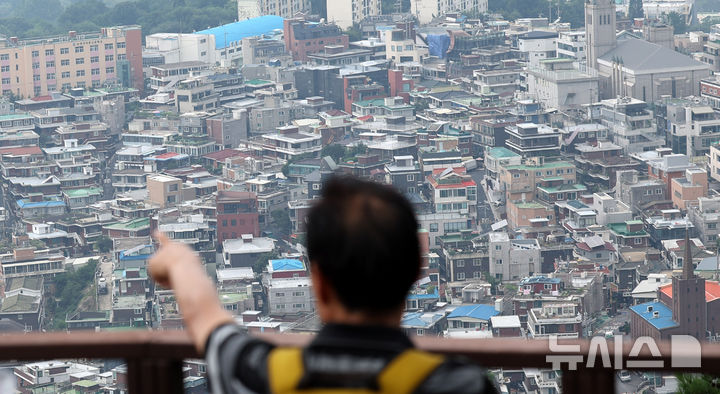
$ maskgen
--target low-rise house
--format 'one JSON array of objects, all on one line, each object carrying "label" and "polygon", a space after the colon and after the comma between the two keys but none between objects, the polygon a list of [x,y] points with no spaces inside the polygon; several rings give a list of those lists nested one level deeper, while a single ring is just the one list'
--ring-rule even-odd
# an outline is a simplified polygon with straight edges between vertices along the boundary
[{"label": "low-rise house", "polygon": [[460,330],[485,331],[489,329],[490,318],[500,314],[492,305],[474,304],[476,305],[466,305],[457,307],[447,316],[448,326],[448,330]]},{"label": "low-rise house", "polygon": [[506,316],[492,316],[490,320],[490,327],[493,333],[493,337],[521,337],[523,336],[520,319],[517,315],[510,315]]},{"label": "low-rise house", "polygon": [[226,267],[238,268],[239,267],[252,267],[253,265],[262,254],[271,252],[275,249],[274,239],[263,237],[254,237],[250,234],[243,234],[241,238],[225,240],[222,244],[223,250],[223,260]]},{"label": "low-rise house", "polygon": [[642,248],[647,248],[650,244],[650,235],[645,231],[643,222],[639,220],[632,220],[619,223],[611,223],[607,225],[610,231],[610,238],[613,243],[619,247]]},{"label": "low-rise house", "polygon": [[529,310],[527,324],[528,336],[534,339],[546,338],[552,335],[564,338],[579,338],[583,336],[582,325],[582,316],[578,309],[576,304],[558,303],[544,305],[540,308],[533,308]]},{"label": "low-rise house", "polygon": [[417,311],[407,312],[403,315],[401,322],[401,328],[407,335],[426,336],[440,336],[447,327],[446,313],[443,311],[431,311],[429,312]]},{"label": "low-rise house", "polygon": [[300,315],[298,314],[309,313],[314,310],[314,304],[312,290],[312,284],[309,278],[283,278],[279,279],[270,279],[267,284],[268,304],[268,308],[270,316]]}]

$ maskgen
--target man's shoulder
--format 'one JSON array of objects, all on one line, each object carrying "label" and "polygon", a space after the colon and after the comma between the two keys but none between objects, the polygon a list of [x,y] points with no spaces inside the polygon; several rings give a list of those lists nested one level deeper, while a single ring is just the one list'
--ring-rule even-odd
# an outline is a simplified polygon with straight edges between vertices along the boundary
[{"label": "man's shoulder", "polygon": [[423,394],[456,393],[496,393],[495,387],[491,383],[486,369],[466,359],[454,357],[449,357],[433,371],[433,372],[422,384],[417,392]]}]

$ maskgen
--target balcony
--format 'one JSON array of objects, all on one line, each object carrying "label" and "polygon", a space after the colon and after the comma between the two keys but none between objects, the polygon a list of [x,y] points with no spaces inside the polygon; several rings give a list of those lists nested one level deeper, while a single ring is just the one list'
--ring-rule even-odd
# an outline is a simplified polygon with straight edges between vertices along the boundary
[{"label": "balcony", "polygon": [[[0,361],[37,361],[41,360],[90,358],[101,359],[125,359],[128,370],[128,388],[130,393],[182,393],[182,380],[181,363],[183,359],[200,357],[183,331],[127,331],[123,332],[84,332],[11,335],[3,336],[0,342]],[[442,354],[467,357],[487,367],[511,369],[528,368],[552,369],[553,356],[566,356],[560,367],[562,374],[562,388],[564,393],[614,393],[616,369],[604,364],[599,353],[594,362],[595,368],[584,367],[591,361],[587,356],[591,351],[590,341],[573,339],[559,341],[562,348],[551,352],[549,342],[541,340],[505,339],[444,339],[425,337],[418,337],[413,340],[421,349]],[[699,373],[720,374],[720,344],[703,343],[700,354],[691,346],[676,347],[671,357],[671,343],[665,342],[657,343],[661,356],[653,356],[647,346],[643,346],[637,355],[630,357],[633,344],[627,341],[622,348],[622,361],[645,361],[642,370],[670,370],[674,373],[683,371]],[[313,337],[301,334],[261,334],[262,338],[281,346],[299,346],[307,343]],[[671,366],[674,359],[691,359],[699,357],[701,368]],[[608,364],[617,362],[615,345],[608,343]],[[568,369],[568,356],[578,361],[577,370]],[[569,345],[578,345],[577,349],[568,350]]]}]

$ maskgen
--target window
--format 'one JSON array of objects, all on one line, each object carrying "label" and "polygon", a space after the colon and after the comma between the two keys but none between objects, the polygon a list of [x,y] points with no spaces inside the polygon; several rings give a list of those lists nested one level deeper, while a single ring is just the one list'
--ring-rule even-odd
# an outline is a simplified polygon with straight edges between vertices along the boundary
[{"label": "window", "polygon": [[481,259],[477,258],[472,260],[472,265],[475,266],[481,266]]},{"label": "window", "polygon": [[93,56],[90,58],[90,62],[93,63],[99,63],[99,56]]},{"label": "window", "polygon": [[429,231],[432,232],[438,232],[438,224],[436,223],[430,223],[429,227]]},{"label": "window", "polygon": [[293,292],[293,296],[296,297],[301,297],[305,295],[305,292],[299,291],[297,292]]},{"label": "window", "polygon": [[8,61],[10,59],[9,54],[1,54],[0,56],[0,60],[4,61]]},{"label": "window", "polygon": [[114,60],[114,56],[112,55],[106,55],[105,57],[105,61],[112,61]]},{"label": "window", "polygon": [[461,272],[457,274],[457,280],[465,280],[465,273]]},{"label": "window", "polygon": [[285,304],[277,304],[275,308],[278,309],[285,309]]},{"label": "window", "polygon": [[9,85],[11,83],[11,79],[9,78],[2,78],[2,82],[1,80],[2,85]]},{"label": "window", "polygon": [[473,274],[473,279],[481,279],[482,277],[482,273],[478,271],[474,271]]},{"label": "window", "polygon": [[52,49],[48,49],[46,50],[45,51],[45,56],[53,56],[54,54],[54,50]]},{"label": "window", "polygon": [[1,72],[10,72],[10,66],[1,66],[0,69]]},{"label": "window", "polygon": [[113,48],[113,44],[111,43],[107,43],[109,44],[105,44],[105,46],[104,46],[106,50],[112,50]]},{"label": "window", "polygon": [[502,246],[500,245],[495,245],[495,250],[501,250],[502,248]]},{"label": "window", "polygon": [[69,48],[61,48],[60,50],[60,54],[69,54]]},{"label": "window", "polygon": [[283,292],[277,292],[275,293],[276,297],[284,297],[285,295],[285,293]]},{"label": "window", "polygon": [[61,62],[61,66],[69,66],[70,64],[70,60],[68,59],[62,59]]},{"label": "window", "polygon": [[320,185],[319,183],[315,183],[312,185],[312,189],[318,191],[316,190],[320,190]]},{"label": "window", "polygon": [[84,64],[84,58],[76,58],[76,65],[80,65]]},{"label": "window", "polygon": [[40,63],[38,62],[33,62],[32,64],[32,68],[33,70],[41,68],[40,67]]},{"label": "window", "polygon": [[61,78],[70,78],[70,72],[62,72],[61,74]]},{"label": "window", "polygon": [[85,70],[77,70],[76,72],[76,76],[79,77],[85,76]]},{"label": "window", "polygon": [[47,61],[46,64],[46,68],[54,68],[55,66],[55,61]]},{"label": "window", "polygon": [[408,174],[406,178],[407,181],[413,181],[415,180],[414,175],[415,174]]},{"label": "window", "polygon": [[33,75],[33,81],[40,81],[40,75]]},{"label": "window", "polygon": [[82,46],[77,46],[74,48],[74,52],[77,53],[83,53],[84,51],[84,47]]},{"label": "window", "polygon": [[498,264],[498,265],[503,263],[503,260],[501,259],[496,259],[495,263]]},{"label": "window", "polygon": [[98,51],[99,50],[99,46],[96,44],[89,46],[89,50],[92,52]]},{"label": "window", "polygon": [[134,309],[133,313],[134,311],[134,314],[138,315],[143,313],[142,309]]},{"label": "window", "polygon": [[634,242],[636,245],[641,244],[643,243],[643,239],[641,238],[636,238],[635,237]]},{"label": "window", "polygon": [[544,284],[544,289],[547,290],[551,290],[552,288],[552,284]]},{"label": "window", "polygon": [[106,74],[111,74],[115,72],[114,67],[107,67],[106,70]]},{"label": "window", "polygon": [[46,79],[48,80],[52,80],[56,79],[55,74],[56,73],[47,73]]},{"label": "window", "polygon": [[465,261],[463,260],[457,260],[456,262],[456,266],[459,267],[464,267],[465,265]]},{"label": "window", "polygon": [[33,51],[32,52],[32,57],[39,57],[39,51],[35,50]]}]

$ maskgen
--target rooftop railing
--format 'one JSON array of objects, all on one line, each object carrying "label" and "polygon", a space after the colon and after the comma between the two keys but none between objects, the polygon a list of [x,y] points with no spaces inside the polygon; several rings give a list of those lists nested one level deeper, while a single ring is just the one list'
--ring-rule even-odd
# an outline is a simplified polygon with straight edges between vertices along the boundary
[{"label": "rooftop railing", "polygon": [[[643,370],[665,371],[671,374],[681,372],[720,374],[720,344],[700,343],[680,346],[669,342],[658,342],[655,354],[651,351],[652,346],[643,346],[636,352],[631,342],[625,342],[617,350],[611,339],[603,347],[605,338],[559,340],[558,346],[552,346],[552,341],[503,338],[493,339],[446,339],[426,337],[417,337],[413,340],[420,349],[441,354],[466,357],[486,367],[513,370],[528,368],[561,370],[562,393],[614,393],[616,388],[616,372],[634,362]],[[200,358],[184,331],[157,331],[37,333],[0,336],[0,361],[33,361],[63,359],[125,359],[127,367],[127,387],[130,393],[177,393],[183,391],[182,372],[182,359]],[[294,334],[260,334],[262,338],[280,346],[303,346],[312,339],[312,335]],[[597,353],[596,357],[587,356]]]}]

